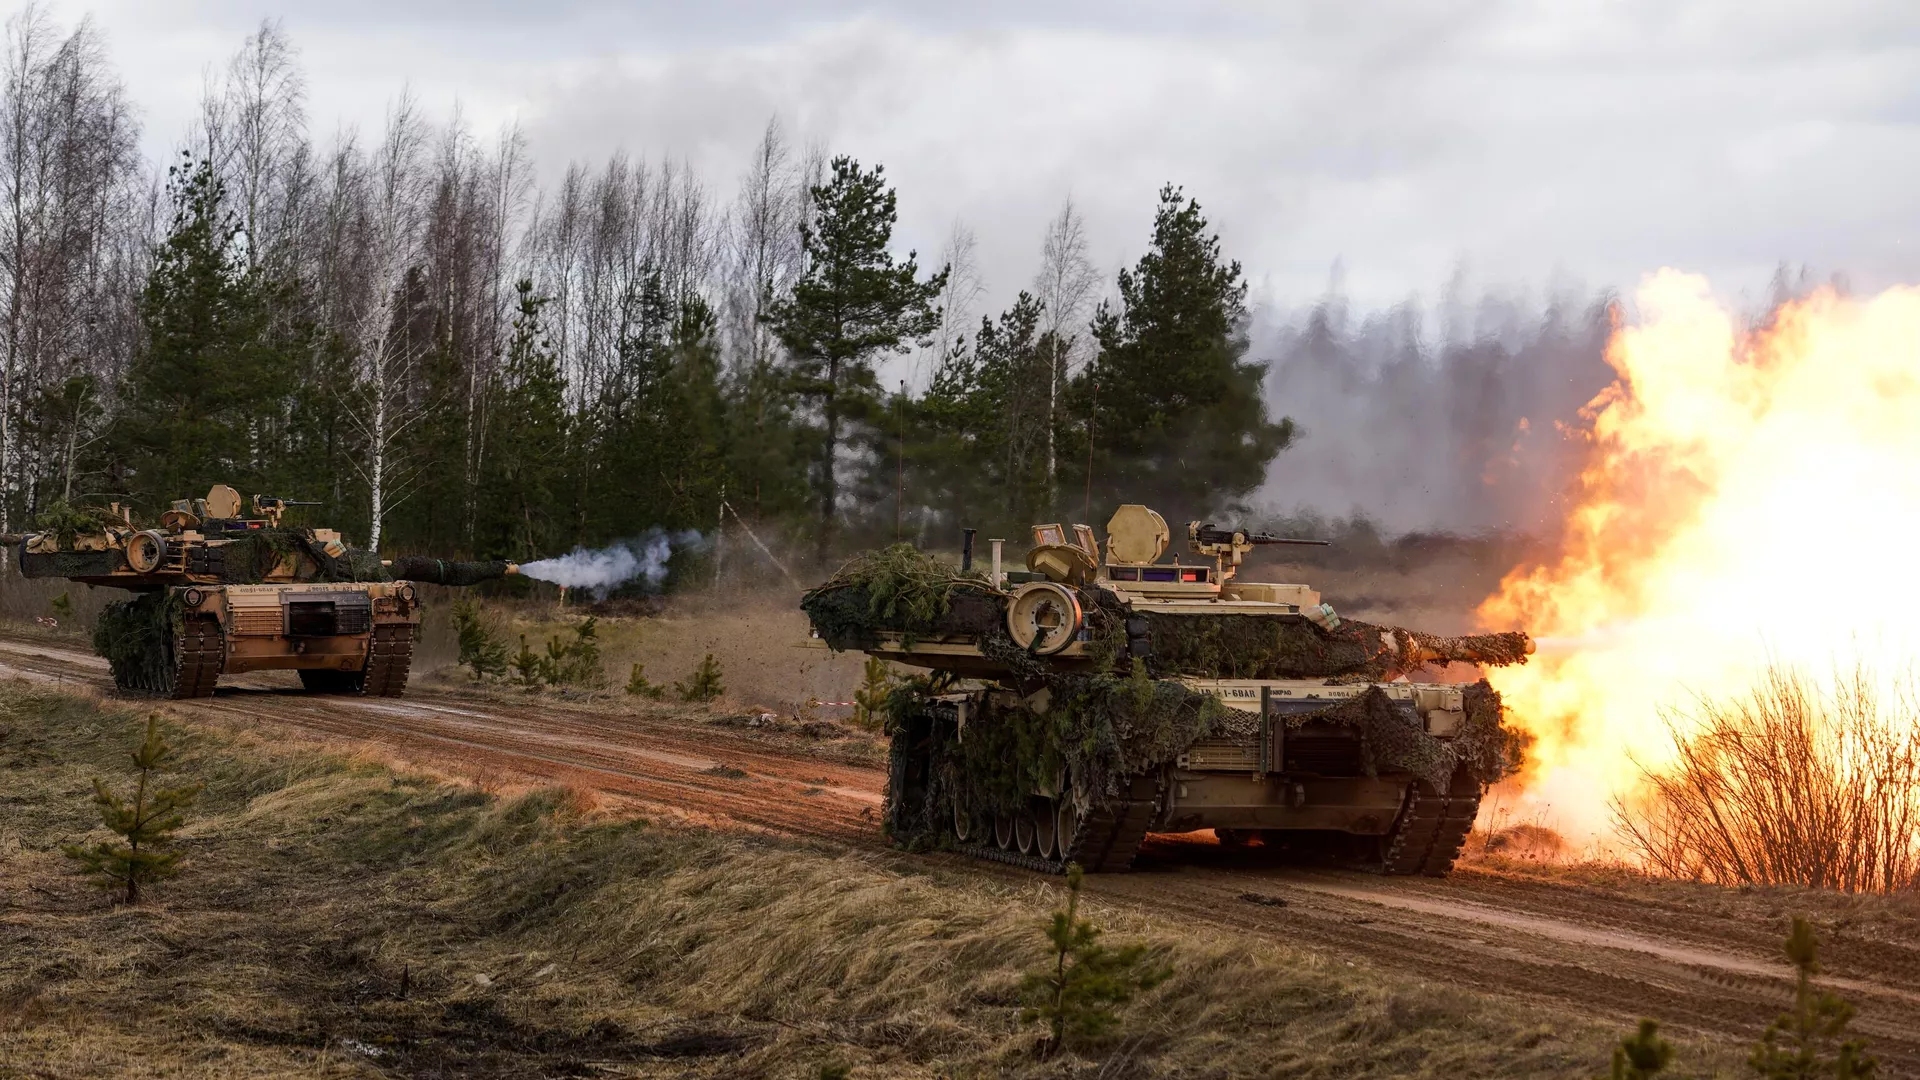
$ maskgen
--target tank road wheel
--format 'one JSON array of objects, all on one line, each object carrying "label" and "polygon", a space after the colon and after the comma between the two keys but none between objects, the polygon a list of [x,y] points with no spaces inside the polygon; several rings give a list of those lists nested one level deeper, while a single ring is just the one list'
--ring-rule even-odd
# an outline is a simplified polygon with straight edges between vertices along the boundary
[{"label": "tank road wheel", "polygon": [[1064,860],[1071,849],[1080,828],[1080,815],[1076,799],[1071,791],[1063,790],[1055,802],[1055,857]]},{"label": "tank road wheel", "polygon": [[408,679],[413,642],[413,626],[406,624],[387,624],[374,626],[369,643],[369,654],[363,674],[363,684],[359,692],[369,696],[401,697],[404,693]]},{"label": "tank road wheel", "polygon": [[319,694],[360,694],[364,692],[366,671],[347,671],[327,669],[300,669],[297,673],[304,689],[308,692]]},{"label": "tank road wheel", "polygon": [[957,796],[952,801],[952,832],[957,843],[966,844],[973,840],[974,826],[973,815],[968,811]]},{"label": "tank road wheel", "polygon": [[1002,850],[1011,850],[1015,839],[1015,826],[1012,816],[1004,813],[996,813],[994,817],[993,838],[995,846]]},{"label": "tank road wheel", "polygon": [[1057,810],[1053,799],[1038,796],[1034,801],[1031,815],[1034,821],[1034,830],[1036,854],[1043,859],[1054,859],[1058,853],[1057,840]]},{"label": "tank road wheel", "polygon": [[1036,846],[1036,819],[1031,807],[1017,813],[1014,819],[1015,846],[1021,854],[1034,854]]}]

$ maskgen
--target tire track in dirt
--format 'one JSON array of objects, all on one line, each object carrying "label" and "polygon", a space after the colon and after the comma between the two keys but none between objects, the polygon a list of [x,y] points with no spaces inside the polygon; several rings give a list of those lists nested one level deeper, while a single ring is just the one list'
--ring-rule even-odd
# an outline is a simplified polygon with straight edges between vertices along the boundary
[{"label": "tire track in dirt", "polygon": [[[884,772],[772,749],[741,734],[634,717],[614,718],[560,707],[479,704],[417,691],[402,699],[319,696],[274,686],[269,678],[229,678],[213,698],[168,703],[170,707],[214,715],[241,726],[277,723],[328,741],[360,743],[395,758],[478,780],[515,780],[576,785],[617,798],[645,812],[671,815],[702,824],[728,825],[878,847],[878,817]],[[0,640],[0,671],[44,682],[78,682],[110,695],[113,691],[104,660],[48,644]]]},{"label": "tire track in dirt", "polygon": [[[1275,864],[1256,848],[1231,851],[1186,837],[1154,837],[1136,874],[1090,877],[1090,892],[1106,903],[1299,947],[1528,1005],[1552,1006],[1627,1024],[1638,1015],[1656,1015],[1670,1028],[1753,1039],[1790,1000],[1792,975],[1779,957],[1780,919],[1734,897],[1710,910],[1632,892],[1467,868],[1444,880],[1386,878]],[[276,725],[313,739],[364,744],[403,760],[479,778],[489,775],[587,787],[647,812],[672,814],[702,824],[767,831],[871,849],[884,846],[877,819],[886,776],[881,769],[832,762],[724,729],[644,715],[615,715],[544,702],[538,706],[481,702],[422,688],[399,700],[311,696],[243,676],[210,701],[171,703],[249,726]],[[1860,1009],[1856,1025],[1895,1074],[1920,1070],[1920,949],[1894,941],[1847,941],[1828,944],[1829,985],[1842,986]],[[80,682],[111,694],[104,660],[60,646],[0,638],[0,670],[42,681]],[[1022,871],[952,856],[932,856],[932,864],[1002,880],[1031,881]],[[1248,893],[1284,904],[1247,902]]]},{"label": "tire track in dirt", "polygon": [[[1791,999],[1794,975],[1778,954],[1780,934],[1769,934],[1766,951],[1711,946],[1668,936],[1666,924],[1646,919],[1623,930],[1569,917],[1554,905],[1506,907],[1479,887],[1471,870],[1447,879],[1378,879],[1358,874],[1268,864],[1241,857],[1229,869],[1198,865],[1164,849],[1194,847],[1160,840],[1141,874],[1090,879],[1090,891],[1101,899],[1190,919],[1397,969],[1431,981],[1630,1023],[1636,1016],[1655,1016],[1667,1027],[1754,1040]],[[1920,991],[1902,979],[1883,980],[1829,967],[1822,984],[1843,991],[1860,1010],[1854,1028],[1872,1039],[1873,1051],[1902,1074],[1920,1065]],[[1270,903],[1248,903],[1250,893]]]}]

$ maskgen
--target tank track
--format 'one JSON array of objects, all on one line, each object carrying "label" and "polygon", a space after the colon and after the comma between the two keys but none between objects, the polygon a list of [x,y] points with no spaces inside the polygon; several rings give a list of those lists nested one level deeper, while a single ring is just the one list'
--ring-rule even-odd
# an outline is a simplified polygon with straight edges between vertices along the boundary
[{"label": "tank track", "polygon": [[413,639],[413,626],[405,624],[375,625],[369,639],[369,654],[360,691],[365,696],[399,697],[404,694],[409,676]]},{"label": "tank track", "polygon": [[225,658],[224,637],[217,618],[204,615],[187,615],[182,618],[179,632],[175,635],[172,685],[149,688],[174,699],[187,699],[212,696]]},{"label": "tank track", "polygon": [[1383,841],[1381,859],[1362,868],[1389,876],[1446,876],[1451,870],[1477,817],[1481,796],[1480,786],[1464,773],[1455,774],[1447,792],[1438,792],[1424,781],[1416,781],[1392,833]]},{"label": "tank track", "polygon": [[956,844],[954,850],[975,857],[1049,874],[1064,874],[1070,864],[1078,864],[1087,872],[1123,872],[1130,869],[1155,814],[1157,803],[1154,799],[1126,799],[1081,818],[1074,837],[1063,855],[1052,857],[1025,854],[1013,849],[1001,849],[989,842]]}]

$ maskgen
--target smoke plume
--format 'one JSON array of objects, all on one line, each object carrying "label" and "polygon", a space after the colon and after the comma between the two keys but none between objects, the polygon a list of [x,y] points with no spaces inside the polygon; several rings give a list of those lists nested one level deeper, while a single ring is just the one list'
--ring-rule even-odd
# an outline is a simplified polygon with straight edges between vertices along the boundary
[{"label": "smoke plume", "polygon": [[670,533],[656,527],[641,536],[599,549],[577,548],[567,555],[520,564],[521,573],[525,576],[570,588],[588,590],[596,597],[603,597],[613,589],[635,582],[649,592],[658,591],[667,581],[670,560],[675,551],[696,551],[704,548],[707,540],[701,533],[691,530]]},{"label": "smoke plume", "polygon": [[1612,382],[1605,359],[1609,295],[1583,296],[1565,289],[1538,306],[1492,294],[1471,300],[1458,280],[1447,289],[1436,317],[1411,301],[1390,310],[1355,316],[1337,293],[1302,313],[1263,313],[1251,328],[1252,356],[1270,362],[1267,389],[1270,413],[1293,417],[1301,433],[1275,461],[1253,503],[1274,512],[1363,517],[1388,533],[1434,530],[1463,533],[1498,531],[1554,532],[1560,520],[1559,495],[1580,466],[1585,444],[1565,436],[1583,406]]}]

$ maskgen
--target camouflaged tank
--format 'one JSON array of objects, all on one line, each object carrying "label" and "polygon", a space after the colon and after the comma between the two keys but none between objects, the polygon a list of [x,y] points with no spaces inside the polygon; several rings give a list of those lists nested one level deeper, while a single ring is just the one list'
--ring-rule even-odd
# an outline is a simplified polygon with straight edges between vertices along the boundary
[{"label": "camouflaged tank", "polygon": [[266,670],[295,670],[308,691],[398,697],[404,692],[421,612],[414,583],[469,585],[518,572],[506,562],[457,562],[415,556],[383,561],[377,554],[347,546],[337,530],[283,525],[288,500],[255,495],[249,515],[237,490],[217,484],[204,499],[176,501],[154,527],[141,527],[119,503],[104,510],[71,511],[57,528],[7,538],[26,578],[54,577],[132,591],[135,597],[106,606],[92,636],[120,690],[173,698],[210,697],[220,675]]},{"label": "camouflaged tank", "polygon": [[1003,569],[1000,540],[985,571],[941,563],[903,544],[857,558],[802,600],[816,637],[833,650],[855,650],[929,672],[894,689],[885,708],[892,746],[885,823],[895,841],[909,847],[946,846],[1044,871],[1128,869],[1147,833],[1212,830],[1222,843],[1285,846],[1383,873],[1443,875],[1453,866],[1487,786],[1517,768],[1523,741],[1506,727],[1499,695],[1485,682],[1438,682],[1443,665],[1457,661],[1490,666],[1525,662],[1533,643],[1521,633],[1448,637],[1342,619],[1307,585],[1239,581],[1241,561],[1258,545],[1309,543],[1189,523],[1189,561],[1165,561],[1171,531],[1154,510],[1129,504],[1112,515],[1103,546],[1087,526],[1038,525],[1022,571]]}]

